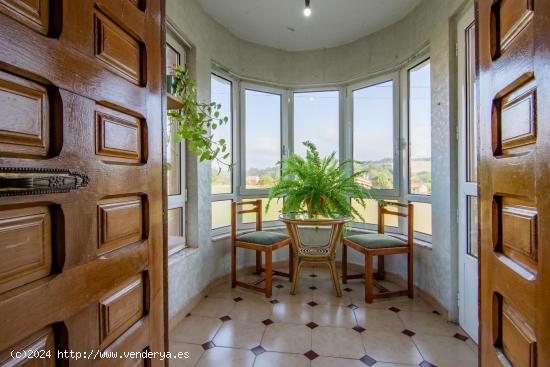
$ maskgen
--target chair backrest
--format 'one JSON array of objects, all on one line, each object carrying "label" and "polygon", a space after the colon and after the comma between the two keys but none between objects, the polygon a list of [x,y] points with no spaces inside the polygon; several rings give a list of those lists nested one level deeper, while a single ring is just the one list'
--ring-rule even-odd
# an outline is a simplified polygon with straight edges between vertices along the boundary
[{"label": "chair backrest", "polygon": [[262,231],[262,199],[257,200],[251,200],[238,202],[232,201],[231,221],[232,225],[232,239],[234,240],[236,236],[237,224],[237,215],[251,213],[255,213],[256,231]]},{"label": "chair backrest", "polygon": [[[407,204],[396,202],[378,202],[378,233],[384,234],[385,220],[384,222],[385,215],[394,215],[394,216],[407,218],[408,228],[408,232],[407,241],[409,246],[412,247],[414,242],[414,207],[412,203],[408,202]],[[392,210],[387,207],[396,207]],[[401,212],[400,209],[405,209]]]}]

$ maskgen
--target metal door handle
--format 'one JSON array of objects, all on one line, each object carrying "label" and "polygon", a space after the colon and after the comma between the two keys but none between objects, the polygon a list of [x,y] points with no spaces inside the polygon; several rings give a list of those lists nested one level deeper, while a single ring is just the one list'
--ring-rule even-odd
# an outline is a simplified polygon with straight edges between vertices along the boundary
[{"label": "metal door handle", "polygon": [[85,175],[77,172],[63,169],[23,168],[5,167],[0,167],[0,196],[8,196],[29,195],[59,193],[64,193],[87,186],[89,182],[89,178]]}]

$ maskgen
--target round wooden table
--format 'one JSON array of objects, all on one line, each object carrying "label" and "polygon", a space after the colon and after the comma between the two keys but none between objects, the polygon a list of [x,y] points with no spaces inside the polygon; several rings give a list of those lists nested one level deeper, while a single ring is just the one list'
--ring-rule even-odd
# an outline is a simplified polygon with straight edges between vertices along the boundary
[{"label": "round wooden table", "polygon": [[[335,216],[330,218],[318,216],[309,216],[304,213],[293,213],[289,214],[282,214],[279,218],[286,226],[292,242],[292,251],[294,259],[294,269],[291,289],[290,293],[295,295],[301,267],[305,263],[323,263],[327,264],[330,270],[336,293],[339,298],[342,295],[336,265],[336,255],[337,247],[340,242],[344,225],[353,219],[348,216]],[[323,244],[307,244],[302,241],[298,226],[328,226],[332,228],[328,242]]]}]

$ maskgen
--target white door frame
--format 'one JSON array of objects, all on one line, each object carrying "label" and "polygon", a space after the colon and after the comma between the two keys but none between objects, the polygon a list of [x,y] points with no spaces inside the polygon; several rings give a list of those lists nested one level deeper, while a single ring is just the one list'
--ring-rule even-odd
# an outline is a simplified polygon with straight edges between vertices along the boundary
[{"label": "white door frame", "polygon": [[467,86],[468,80],[467,71],[467,48],[465,32],[474,22],[474,10],[473,6],[463,14],[457,23],[457,48],[458,82],[458,124],[457,128],[458,138],[458,164],[459,194],[458,198],[459,222],[459,323],[475,342],[478,342],[479,315],[478,304],[478,282],[479,276],[478,259],[468,253],[469,230],[468,215],[468,197],[478,197],[478,183],[469,181],[467,174],[467,151],[468,137],[467,126],[469,119],[474,114],[472,99],[468,100]]}]

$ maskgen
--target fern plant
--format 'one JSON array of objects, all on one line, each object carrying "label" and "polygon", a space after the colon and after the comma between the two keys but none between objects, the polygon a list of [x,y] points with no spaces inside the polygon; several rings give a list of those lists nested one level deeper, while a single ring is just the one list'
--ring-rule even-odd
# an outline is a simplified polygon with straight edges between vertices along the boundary
[{"label": "fern plant", "polygon": [[344,216],[353,216],[363,219],[362,215],[350,204],[349,198],[354,198],[364,209],[367,199],[371,199],[370,190],[356,181],[357,177],[365,173],[361,170],[348,176],[346,168],[354,162],[350,159],[339,164],[335,157],[335,152],[324,158],[320,157],[317,147],[312,143],[308,141],[302,143],[307,149],[306,158],[294,155],[282,160],[282,172],[281,177],[271,189],[266,209],[267,211],[271,202],[274,198],[284,198],[282,211],[286,214],[290,213],[305,212],[311,217],[317,216],[332,217],[337,215]]}]

